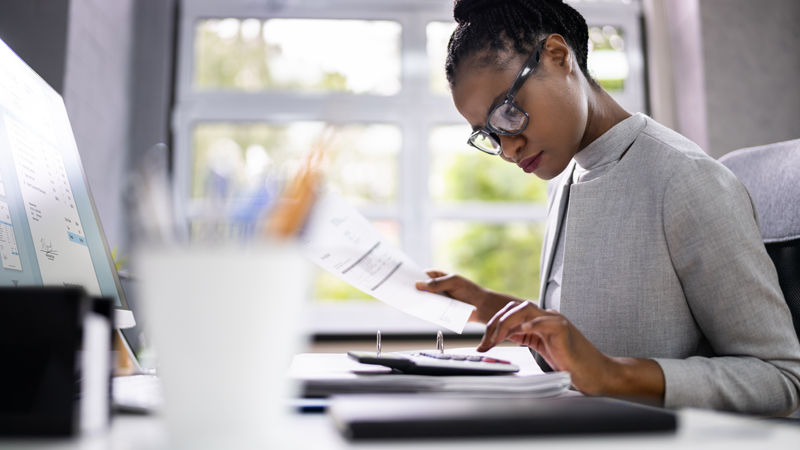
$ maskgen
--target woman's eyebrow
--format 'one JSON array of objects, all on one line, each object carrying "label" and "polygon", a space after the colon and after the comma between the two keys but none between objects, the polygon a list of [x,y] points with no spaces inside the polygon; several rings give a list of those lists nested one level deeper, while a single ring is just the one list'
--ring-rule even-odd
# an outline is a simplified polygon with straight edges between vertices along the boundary
[{"label": "woman's eyebrow", "polygon": [[489,107],[487,111],[487,121],[489,115],[495,107],[497,107],[500,103],[506,96],[508,92],[509,91],[504,91],[494,98]]},{"label": "woman's eyebrow", "polygon": [[[489,107],[487,111],[486,118],[488,123],[488,116],[492,111],[507,95],[508,91],[504,91],[499,94],[494,98]],[[472,132],[477,131],[485,126],[485,125],[472,125]]]}]

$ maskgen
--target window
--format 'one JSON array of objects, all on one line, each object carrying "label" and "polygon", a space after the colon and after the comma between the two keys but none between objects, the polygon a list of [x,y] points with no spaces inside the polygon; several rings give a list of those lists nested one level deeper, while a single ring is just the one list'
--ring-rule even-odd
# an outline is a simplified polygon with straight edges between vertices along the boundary
[{"label": "window", "polygon": [[[174,114],[176,202],[188,218],[202,215],[210,199],[261,188],[267,173],[289,176],[318,134],[327,129],[334,137],[329,184],[357,207],[387,236],[424,267],[436,267],[461,273],[488,287],[530,299],[538,296],[538,271],[545,216],[546,184],[500,160],[466,147],[469,128],[453,107],[443,69],[447,42],[453,29],[451,2],[372,0],[250,2],[243,0],[220,2],[197,0],[183,4],[180,30],[177,102]],[[573,3],[590,24],[590,72],[623,106],[633,111],[644,111],[644,78],[637,2],[618,0]],[[432,327],[388,308],[322,272],[315,280],[312,332],[333,333],[434,331]]]},{"label": "window", "polygon": [[395,95],[400,89],[400,26],[397,22],[382,20],[341,20],[290,18],[286,19],[227,18],[223,19],[203,19],[195,24],[194,49],[195,69],[193,75],[195,88],[199,90],[241,90],[245,91],[276,90],[303,92],[347,92],[358,94]]}]

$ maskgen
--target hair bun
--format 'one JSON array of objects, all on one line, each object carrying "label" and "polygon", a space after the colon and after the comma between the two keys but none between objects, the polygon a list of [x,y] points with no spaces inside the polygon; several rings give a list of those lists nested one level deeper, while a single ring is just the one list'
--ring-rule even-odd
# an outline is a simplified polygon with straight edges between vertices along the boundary
[{"label": "hair bun", "polygon": [[454,0],[454,6],[453,13],[455,21],[459,24],[472,22],[472,18],[477,14],[485,13],[485,11],[501,7],[510,3],[516,3],[528,8],[536,6],[536,3],[546,3],[555,6],[559,6],[564,4],[563,0]]},{"label": "hair bun", "polygon": [[453,14],[455,21],[459,24],[468,23],[472,21],[473,16],[492,8],[497,7],[500,1],[496,0],[455,0],[454,5]]}]

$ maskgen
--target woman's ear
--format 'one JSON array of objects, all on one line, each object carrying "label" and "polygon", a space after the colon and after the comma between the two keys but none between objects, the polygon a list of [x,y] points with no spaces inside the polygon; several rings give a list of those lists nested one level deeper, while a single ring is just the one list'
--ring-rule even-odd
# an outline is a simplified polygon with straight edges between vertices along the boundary
[{"label": "woman's ear", "polygon": [[548,36],[542,51],[540,59],[540,63],[544,63],[548,71],[560,72],[566,75],[572,72],[572,67],[573,53],[568,45],[562,35],[556,33]]}]

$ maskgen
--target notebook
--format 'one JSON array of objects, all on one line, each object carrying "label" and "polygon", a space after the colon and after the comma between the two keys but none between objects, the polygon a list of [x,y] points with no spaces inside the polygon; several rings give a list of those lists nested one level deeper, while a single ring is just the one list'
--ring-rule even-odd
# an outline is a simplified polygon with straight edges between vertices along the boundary
[{"label": "notebook", "polygon": [[675,412],[623,401],[598,397],[570,396],[555,398],[533,398],[517,395],[499,395],[488,397],[478,397],[466,395],[418,394],[387,394],[383,395],[349,395],[332,398],[329,414],[335,424],[345,437],[355,440],[368,439],[396,439],[489,436],[604,434],[640,432],[674,432],[676,428]]}]

